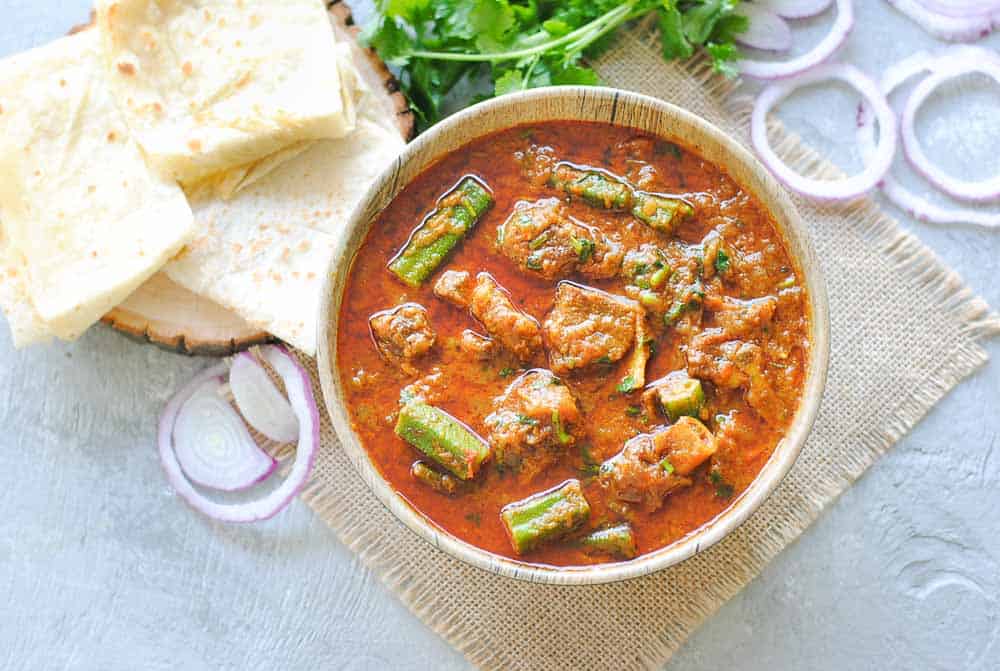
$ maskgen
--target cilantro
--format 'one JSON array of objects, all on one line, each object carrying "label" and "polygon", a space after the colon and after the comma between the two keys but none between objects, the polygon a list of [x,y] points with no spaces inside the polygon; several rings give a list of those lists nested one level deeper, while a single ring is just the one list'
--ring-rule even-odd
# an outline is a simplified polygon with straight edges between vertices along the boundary
[{"label": "cilantro", "polygon": [[724,481],[723,477],[717,468],[713,468],[709,473],[710,480],[715,487],[715,494],[718,498],[727,499],[733,495],[734,489],[732,485]]},{"label": "cilantro", "polygon": [[533,270],[541,270],[543,266],[540,258],[536,254],[532,254],[527,257],[525,261],[525,265],[528,269]]},{"label": "cilantro", "polygon": [[605,365],[609,365],[613,363],[608,355],[602,355],[601,357],[597,359],[597,363],[600,364]]},{"label": "cilantro", "polygon": [[589,239],[572,237],[571,240],[571,244],[578,257],[580,263],[586,263],[592,255],[595,248],[595,243]]},{"label": "cilantro", "polygon": [[638,388],[638,384],[632,375],[628,375],[616,386],[616,390],[621,393],[626,394],[630,393]]},{"label": "cilantro", "polygon": [[675,468],[671,462],[665,457],[659,464],[662,470],[666,472],[669,475],[674,473]]},{"label": "cilantro", "polygon": [[516,372],[516,369],[509,367],[505,367],[499,371],[499,376],[502,378],[506,378],[512,375]]},{"label": "cilantro", "polygon": [[641,408],[636,405],[629,405],[625,411],[628,416],[634,417],[638,416],[641,412]]},{"label": "cilantro", "polygon": [[747,28],[747,19],[737,13],[737,0],[539,0],[376,0],[376,15],[363,29],[362,42],[374,48],[385,62],[399,70],[399,80],[422,129],[444,117],[447,97],[460,85],[466,99],[453,101],[461,108],[485,89],[496,96],[530,88],[554,85],[599,85],[599,77],[586,63],[610,45],[617,30],[629,21],[658,12],[662,53],[666,59],[689,58],[701,47],[711,56],[716,71],[733,75],[738,54],[733,42],[734,35]]},{"label": "cilantro", "polygon": [[730,257],[724,250],[720,248],[717,253],[714,265],[716,270],[720,273],[725,273],[729,271],[730,267]]},{"label": "cilantro", "polygon": [[517,414],[517,419],[520,424],[531,426],[538,425],[539,421],[536,419],[520,413]]}]

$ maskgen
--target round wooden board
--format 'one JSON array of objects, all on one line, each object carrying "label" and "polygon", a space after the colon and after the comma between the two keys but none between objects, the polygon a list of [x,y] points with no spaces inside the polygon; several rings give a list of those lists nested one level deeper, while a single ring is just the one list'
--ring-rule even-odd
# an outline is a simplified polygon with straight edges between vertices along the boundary
[{"label": "round wooden board", "polygon": [[[185,289],[171,280],[163,273],[158,273],[140,287],[123,303],[104,316],[102,322],[131,337],[169,350],[193,355],[226,356],[254,345],[274,340],[272,336],[253,327],[238,316],[217,304]],[[351,42],[359,71],[372,90],[385,93],[380,98],[386,116],[394,119],[404,140],[411,140],[415,131],[415,120],[395,79],[375,52],[361,47],[356,40],[360,29],[354,23],[350,8],[339,0],[329,5],[333,26],[339,40]],[[79,26],[70,32],[76,32],[89,26]]]}]

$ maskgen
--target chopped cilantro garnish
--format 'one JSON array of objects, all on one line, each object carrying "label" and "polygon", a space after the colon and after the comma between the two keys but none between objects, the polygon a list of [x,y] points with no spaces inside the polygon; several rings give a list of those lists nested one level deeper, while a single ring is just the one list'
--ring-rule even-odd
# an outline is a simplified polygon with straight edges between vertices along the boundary
[{"label": "chopped cilantro garnish", "polygon": [[632,375],[628,375],[616,386],[616,390],[621,393],[626,394],[630,393],[638,388],[638,384]]},{"label": "chopped cilantro garnish", "polygon": [[525,425],[532,426],[539,424],[539,421],[536,419],[520,413],[518,413],[517,418],[518,422]]},{"label": "chopped cilantro garnish", "polygon": [[572,237],[571,242],[572,246],[578,257],[580,263],[586,263],[591,257],[595,248],[595,243],[589,239]]},{"label": "chopped cilantro garnish", "polygon": [[717,253],[715,261],[715,268],[720,273],[725,273],[729,271],[730,267],[730,258],[724,250],[720,248]]},{"label": "chopped cilantro garnish", "polygon": [[675,469],[672,463],[665,457],[659,464],[663,471],[665,471],[668,475],[674,473]]},{"label": "chopped cilantro garnish", "polygon": [[535,270],[541,270],[543,266],[540,258],[537,255],[533,254],[527,257],[525,264],[528,269]]},{"label": "chopped cilantro garnish", "polygon": [[629,405],[625,411],[628,416],[634,417],[638,416],[641,412],[641,408],[636,405]]},{"label": "chopped cilantro garnish", "polygon": [[499,376],[502,378],[506,378],[512,375],[516,372],[516,369],[509,367],[505,367],[499,371]]}]

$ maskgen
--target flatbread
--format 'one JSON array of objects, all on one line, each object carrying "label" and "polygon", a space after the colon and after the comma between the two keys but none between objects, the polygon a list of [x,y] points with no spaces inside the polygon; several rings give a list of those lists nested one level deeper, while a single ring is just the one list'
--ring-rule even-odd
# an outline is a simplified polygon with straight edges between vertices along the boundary
[{"label": "flatbread", "polygon": [[0,226],[0,306],[6,317],[15,348],[21,348],[33,344],[43,343],[51,340],[49,329],[36,312],[28,296],[25,273],[25,265],[3,235],[2,223]]},{"label": "flatbread", "polygon": [[[283,150],[302,141],[341,138],[354,128],[354,109],[343,89],[335,62],[337,45],[323,1],[316,0],[98,0],[97,21],[112,89],[133,134],[153,164],[167,170],[187,188],[206,178],[237,188],[248,184],[241,175],[254,169],[245,167],[269,157],[268,170],[294,154]],[[237,169],[237,178],[219,178],[217,173]]]},{"label": "flatbread", "polygon": [[173,180],[150,170],[113,102],[100,65],[98,34],[88,31],[0,61],[0,219],[3,229],[5,271],[19,277],[20,284],[8,287],[9,318],[20,342],[34,341],[37,329],[15,299],[27,297],[47,332],[65,339],[74,339],[175,255],[193,233],[192,214],[182,191]]},{"label": "flatbread", "polygon": [[362,117],[355,132],[342,140],[321,141],[227,201],[214,198],[192,202],[198,233],[185,252],[165,268],[173,281],[239,314],[254,327],[264,330],[312,355],[316,347],[316,322],[324,275],[328,271],[335,243],[350,214],[377,175],[399,154],[405,142],[396,134]]}]

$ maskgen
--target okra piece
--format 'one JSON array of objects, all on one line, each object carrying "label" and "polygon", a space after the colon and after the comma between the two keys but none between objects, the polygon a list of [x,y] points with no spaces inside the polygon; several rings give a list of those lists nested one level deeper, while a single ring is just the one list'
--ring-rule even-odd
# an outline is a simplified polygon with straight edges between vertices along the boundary
[{"label": "okra piece", "polygon": [[580,169],[568,163],[562,162],[557,164],[549,179],[549,186],[563,191],[571,196],[580,198],[597,207],[607,209],[628,210],[632,201],[632,192],[630,186],[600,171]]},{"label": "okra piece", "polygon": [[637,553],[635,537],[631,526],[626,523],[597,530],[583,537],[579,541],[582,548],[590,554],[604,554],[623,559],[633,559]]},{"label": "okra piece", "polygon": [[436,208],[413,233],[407,243],[390,262],[389,268],[401,281],[414,288],[419,287],[437,268],[453,249],[478,222],[494,202],[492,195],[485,185],[473,177],[464,177],[457,186],[439,200]]},{"label": "okra piece", "polygon": [[681,200],[640,191],[636,191],[633,195],[631,213],[637,218],[656,230],[666,233],[672,233],[679,223],[693,215],[694,211],[689,204]]},{"label": "okra piece", "polygon": [[490,449],[486,442],[458,420],[442,410],[418,401],[412,401],[401,406],[395,429],[395,434],[415,447],[459,478],[466,480],[473,479],[482,464],[490,455]]},{"label": "okra piece", "polygon": [[589,519],[590,507],[583,493],[579,480],[571,479],[554,488],[534,495],[522,500],[505,505],[501,512],[501,518],[511,542],[514,550],[518,555],[523,555],[543,544],[563,537],[579,528]]},{"label": "okra piece", "polygon": [[426,462],[418,460],[412,464],[410,472],[412,477],[438,492],[447,496],[453,496],[459,493],[462,487],[462,482],[451,475],[439,472],[430,467]]},{"label": "okra piece", "polygon": [[665,415],[669,418],[671,422],[675,422],[682,416],[698,417],[704,405],[705,397],[700,380],[686,377],[668,377],[661,384],[657,385],[657,397]]}]

